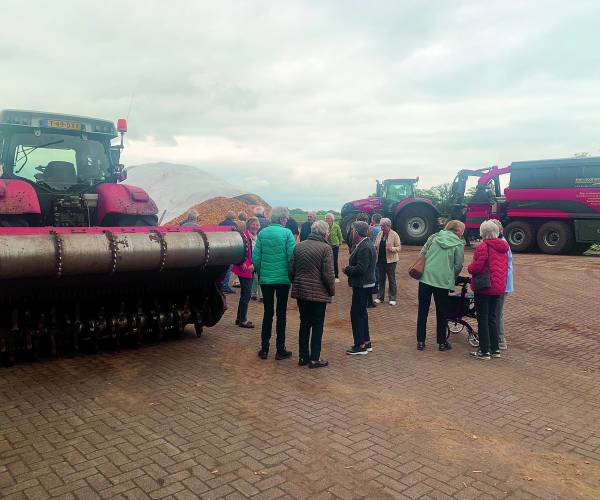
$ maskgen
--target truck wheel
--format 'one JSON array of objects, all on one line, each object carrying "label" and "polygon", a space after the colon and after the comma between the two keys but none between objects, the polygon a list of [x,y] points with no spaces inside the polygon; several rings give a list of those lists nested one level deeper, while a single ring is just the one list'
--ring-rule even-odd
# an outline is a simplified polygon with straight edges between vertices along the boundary
[{"label": "truck wheel", "polygon": [[515,221],[508,224],[504,230],[505,237],[511,248],[515,252],[525,252],[531,249],[534,242],[534,233],[531,224],[525,221]]},{"label": "truck wheel", "polygon": [[356,219],[360,212],[352,212],[344,217],[341,222],[341,227],[342,235],[348,246],[352,245],[351,231],[352,227],[352,223],[356,221]]},{"label": "truck wheel", "polygon": [[414,207],[408,207],[400,211],[396,218],[396,227],[400,235],[403,244],[412,245],[420,245],[424,244],[429,236],[434,233],[437,227],[435,214],[428,208]]},{"label": "truck wheel", "polygon": [[542,225],[537,232],[537,242],[540,249],[543,253],[552,254],[556,254],[568,252],[574,244],[574,238],[572,229],[567,223],[560,221],[549,221]]}]

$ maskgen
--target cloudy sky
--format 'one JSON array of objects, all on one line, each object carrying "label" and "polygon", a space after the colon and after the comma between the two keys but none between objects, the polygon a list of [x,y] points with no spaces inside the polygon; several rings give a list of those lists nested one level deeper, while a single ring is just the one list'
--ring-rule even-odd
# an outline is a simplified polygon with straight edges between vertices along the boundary
[{"label": "cloudy sky", "polygon": [[112,118],[128,115],[130,129],[124,159],[127,164],[162,161],[194,165],[225,178],[273,202],[303,207],[340,207],[343,202],[372,193],[376,177],[420,176],[422,187],[451,180],[458,169],[508,164],[513,160],[565,157],[584,151],[600,155],[600,4],[597,0],[545,1],[418,1],[414,0],[266,1],[41,1],[3,0],[0,45],[0,107],[39,109]]}]

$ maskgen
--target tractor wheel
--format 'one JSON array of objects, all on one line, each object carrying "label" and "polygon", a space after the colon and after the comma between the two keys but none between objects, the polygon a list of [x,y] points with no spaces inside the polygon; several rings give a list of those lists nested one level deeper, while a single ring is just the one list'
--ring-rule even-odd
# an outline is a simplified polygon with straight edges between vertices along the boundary
[{"label": "tractor wheel", "polygon": [[415,206],[409,206],[399,212],[396,218],[396,228],[400,235],[403,244],[412,245],[421,245],[425,243],[428,237],[436,231],[437,227],[437,218],[434,212],[427,207]]},{"label": "tractor wheel", "polygon": [[342,235],[348,246],[352,246],[352,239],[351,235],[352,225],[355,221],[360,212],[356,211],[358,212],[353,212],[347,215],[342,219],[341,223],[341,227]]},{"label": "tractor wheel", "polygon": [[157,224],[156,216],[130,215],[121,214],[117,216],[115,220],[115,227],[143,226],[156,226]]},{"label": "tractor wheel", "polygon": [[525,221],[514,221],[505,226],[504,233],[505,237],[511,248],[515,252],[525,252],[531,249],[534,243],[534,232],[530,223]]},{"label": "tractor wheel", "polygon": [[550,221],[543,224],[539,229],[537,233],[537,243],[541,251],[548,254],[557,254],[569,252],[574,243],[574,237],[572,229],[568,224],[562,221]]}]

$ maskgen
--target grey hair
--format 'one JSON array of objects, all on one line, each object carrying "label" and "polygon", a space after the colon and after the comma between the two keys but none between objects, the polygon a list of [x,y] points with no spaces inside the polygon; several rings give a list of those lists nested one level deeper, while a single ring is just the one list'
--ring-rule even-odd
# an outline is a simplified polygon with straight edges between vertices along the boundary
[{"label": "grey hair", "polygon": [[320,220],[315,222],[314,222],[311,227],[311,233],[322,236],[326,236],[329,232],[329,226],[326,221]]},{"label": "grey hair", "polygon": [[198,217],[198,211],[194,209],[190,209],[187,213],[186,220],[189,221],[197,221]]},{"label": "grey hair", "polygon": [[279,223],[281,219],[288,218],[289,218],[289,212],[288,208],[281,206],[277,206],[272,208],[271,215],[271,221],[274,223]]},{"label": "grey hair", "polygon": [[381,218],[380,223],[382,225],[386,225],[391,227],[392,226],[392,222],[391,219],[387,218]]},{"label": "grey hair", "polygon": [[352,225],[352,227],[356,232],[359,236],[364,237],[368,236],[369,229],[369,225],[366,222],[362,221],[355,221]]},{"label": "grey hair", "polygon": [[254,207],[254,214],[257,215],[263,215],[264,213],[264,207],[259,205]]},{"label": "grey hair", "polygon": [[315,217],[317,216],[317,212],[314,210],[309,210],[308,212],[307,210],[307,215],[311,215],[311,214],[315,216]]},{"label": "grey hair", "polygon": [[333,213],[330,212],[326,214],[325,217],[326,219],[328,216],[332,216],[331,217],[335,222],[335,217]]},{"label": "grey hair", "polygon": [[491,219],[498,227],[500,232],[503,232],[503,226],[500,220],[496,219]]},{"label": "grey hair", "polygon": [[481,224],[480,229],[480,234],[483,240],[492,239],[498,237],[500,231],[498,225],[492,220],[486,220]]}]

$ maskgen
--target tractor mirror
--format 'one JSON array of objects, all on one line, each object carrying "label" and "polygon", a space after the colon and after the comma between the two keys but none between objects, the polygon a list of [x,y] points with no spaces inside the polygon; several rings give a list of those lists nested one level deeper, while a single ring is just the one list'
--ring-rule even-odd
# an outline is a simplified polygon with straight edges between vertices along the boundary
[{"label": "tractor mirror", "polygon": [[124,165],[119,163],[116,178],[117,176],[117,182],[122,182],[126,180],[127,178],[127,171],[124,166]]}]

